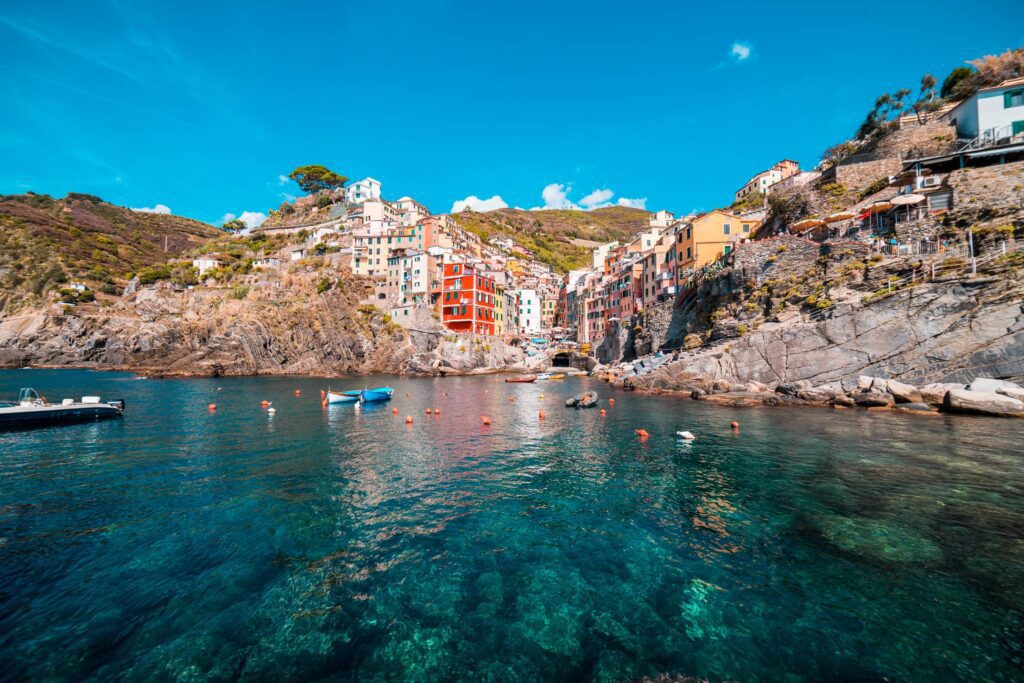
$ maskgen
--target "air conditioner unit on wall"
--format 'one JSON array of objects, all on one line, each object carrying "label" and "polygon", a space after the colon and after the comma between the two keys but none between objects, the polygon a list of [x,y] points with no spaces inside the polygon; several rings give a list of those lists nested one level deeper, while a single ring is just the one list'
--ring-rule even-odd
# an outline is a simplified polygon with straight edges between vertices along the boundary
[{"label": "air conditioner unit on wall", "polygon": [[926,177],[922,179],[922,187],[933,187],[941,185],[941,179],[937,177],[931,176],[933,177]]}]

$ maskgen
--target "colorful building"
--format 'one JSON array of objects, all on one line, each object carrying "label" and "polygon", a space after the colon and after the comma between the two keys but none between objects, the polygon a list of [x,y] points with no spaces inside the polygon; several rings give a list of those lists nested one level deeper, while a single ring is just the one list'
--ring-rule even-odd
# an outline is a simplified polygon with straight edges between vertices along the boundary
[{"label": "colorful building", "polygon": [[447,263],[443,265],[442,287],[440,300],[443,324],[451,330],[493,336],[496,331],[496,314],[495,307],[496,287],[493,279],[486,275],[475,266],[467,263]]},{"label": "colorful building", "polygon": [[690,224],[680,227],[676,237],[676,263],[677,279],[682,277],[685,270],[699,268],[731,252],[739,241],[751,238],[759,225],[759,221],[716,210],[694,219]]}]

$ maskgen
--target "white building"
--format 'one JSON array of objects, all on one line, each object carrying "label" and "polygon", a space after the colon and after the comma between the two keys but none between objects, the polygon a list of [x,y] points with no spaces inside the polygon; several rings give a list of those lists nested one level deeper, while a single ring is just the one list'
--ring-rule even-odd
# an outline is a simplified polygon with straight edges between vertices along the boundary
[{"label": "white building", "polygon": [[398,200],[393,204],[397,212],[400,224],[407,227],[414,225],[431,215],[429,211],[425,206],[408,196],[404,196]]},{"label": "white building", "polygon": [[542,327],[542,318],[541,299],[536,290],[526,289],[514,290],[516,309],[516,316],[518,320],[518,334],[538,334]]},{"label": "white building", "polygon": [[792,160],[784,159],[770,168],[755,175],[736,192],[734,196],[735,201],[739,201],[750,194],[755,192],[765,195],[770,194],[772,186],[800,172],[798,163]]},{"label": "white building", "polygon": [[616,240],[605,244],[602,244],[594,248],[592,254],[592,267],[596,269],[603,269],[605,260],[610,252],[620,245]]},{"label": "white building", "polygon": [[273,257],[261,257],[253,260],[252,265],[252,269],[260,269],[275,268],[281,265],[280,259]]},{"label": "white building", "polygon": [[661,228],[663,229],[669,227],[675,220],[673,213],[665,210],[661,210],[651,214],[649,218],[649,228]]},{"label": "white building", "polygon": [[346,197],[346,201],[351,204],[358,204],[367,201],[381,199],[381,183],[374,179],[368,177],[353,183],[345,188]]},{"label": "white building", "polygon": [[202,256],[192,260],[192,266],[196,268],[201,276],[209,271],[219,267],[222,265],[221,261],[217,258],[213,256]]},{"label": "white building", "polygon": [[973,140],[980,137],[985,141],[995,142],[1020,136],[1020,140],[1024,141],[1024,77],[1004,81],[1000,85],[982,89],[952,109],[948,114],[951,124],[957,128],[958,137]]},{"label": "white building", "polygon": [[290,256],[290,261],[297,261],[306,258],[307,254],[307,250],[303,248],[304,249],[296,249],[291,251]]},{"label": "white building", "polygon": [[399,319],[408,317],[412,308],[429,306],[430,297],[430,286],[435,266],[434,258],[425,252],[409,249],[393,250],[387,261],[386,287],[392,318]]}]

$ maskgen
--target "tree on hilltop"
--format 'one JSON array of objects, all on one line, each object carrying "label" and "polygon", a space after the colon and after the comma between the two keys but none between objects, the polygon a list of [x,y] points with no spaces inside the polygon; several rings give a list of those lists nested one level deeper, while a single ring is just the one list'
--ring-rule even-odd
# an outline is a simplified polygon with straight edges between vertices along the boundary
[{"label": "tree on hilltop", "polygon": [[967,62],[977,70],[979,88],[996,86],[1006,80],[1024,77],[1024,48],[1018,48],[1014,50],[1007,50],[999,55],[989,55]]},{"label": "tree on hilltop", "polygon": [[916,99],[910,103],[908,109],[914,113],[920,126],[924,124],[922,115],[931,112],[936,111],[941,105],[941,101],[936,98],[936,90],[937,80],[931,73],[926,73],[921,79],[920,88]]},{"label": "tree on hilltop", "polygon": [[222,229],[229,232],[236,233],[246,230],[247,226],[242,220],[236,218],[225,222],[222,225]]},{"label": "tree on hilltop", "polygon": [[953,69],[943,81],[940,91],[940,96],[944,99],[955,101],[961,101],[968,98],[976,92],[977,88],[977,73],[973,68],[966,66],[960,66]]},{"label": "tree on hilltop", "polygon": [[322,165],[308,165],[298,167],[292,171],[289,177],[297,183],[302,190],[308,194],[312,194],[324,190],[334,190],[342,187],[348,182],[348,178],[332,171]]}]

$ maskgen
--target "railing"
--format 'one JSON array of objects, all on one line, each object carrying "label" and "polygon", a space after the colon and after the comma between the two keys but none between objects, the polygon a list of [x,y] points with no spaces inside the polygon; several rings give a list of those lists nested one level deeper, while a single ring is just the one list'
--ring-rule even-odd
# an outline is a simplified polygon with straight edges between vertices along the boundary
[{"label": "railing", "polygon": [[969,141],[956,151],[959,153],[999,146],[1005,144],[1009,144],[1015,142],[1024,142],[1024,134],[1019,133],[1014,134],[1012,128],[1012,124],[983,131],[975,138]]}]

